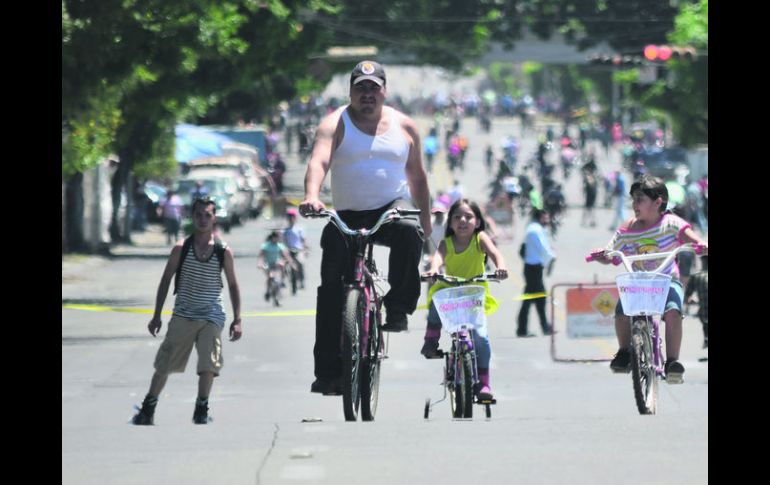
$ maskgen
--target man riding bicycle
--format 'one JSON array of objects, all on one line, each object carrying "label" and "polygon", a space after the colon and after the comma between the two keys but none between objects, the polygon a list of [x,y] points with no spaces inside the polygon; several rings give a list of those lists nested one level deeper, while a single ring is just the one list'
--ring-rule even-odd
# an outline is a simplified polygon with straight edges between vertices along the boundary
[{"label": "man riding bicycle", "polygon": [[[304,215],[326,208],[319,196],[326,173],[331,170],[331,188],[333,205],[339,216],[351,227],[372,227],[383,212],[393,207],[414,208],[411,199],[421,211],[420,222],[407,217],[384,227],[374,237],[375,242],[390,247],[388,279],[391,289],[385,296],[386,318],[385,331],[402,331],[407,329],[407,314],[414,312],[420,293],[419,266],[423,242],[431,233],[430,195],[425,171],[422,164],[419,130],[411,118],[384,104],[387,92],[385,72],[381,65],[373,61],[362,61],[352,70],[350,81],[350,104],[342,107],[324,118],[317,129],[316,139],[305,177],[305,196],[299,211]],[[314,354],[316,379],[311,386],[311,392],[330,394],[340,387],[339,380],[342,370],[342,362],[339,354],[343,289],[342,277],[349,270],[349,253],[344,237],[329,223],[322,232],[321,284],[318,289]]]}]

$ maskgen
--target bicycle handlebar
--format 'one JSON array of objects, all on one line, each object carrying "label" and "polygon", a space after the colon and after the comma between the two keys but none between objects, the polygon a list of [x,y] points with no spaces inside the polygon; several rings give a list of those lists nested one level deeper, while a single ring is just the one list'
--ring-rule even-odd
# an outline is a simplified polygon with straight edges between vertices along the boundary
[{"label": "bicycle handlebar", "polygon": [[339,216],[336,212],[331,211],[324,209],[318,212],[302,214],[307,217],[316,218],[325,217],[329,218],[334,225],[344,234],[351,236],[370,236],[379,230],[382,225],[398,220],[407,215],[418,215],[422,212],[418,209],[404,209],[399,207],[395,207],[384,212],[374,226],[370,230],[365,228],[354,230],[349,227]]},{"label": "bicycle handlebar", "polygon": [[631,263],[638,261],[658,259],[665,258],[661,264],[654,270],[648,272],[653,273],[657,273],[668,266],[673,260],[679,252],[686,251],[694,252],[699,255],[703,253],[704,245],[688,243],[678,247],[672,251],[659,253],[642,254],[638,255],[628,256],[619,251],[608,251],[604,250],[593,252],[585,258],[586,262],[597,261],[603,258],[611,258],[612,264],[616,266],[622,263],[630,273],[633,271]]},{"label": "bicycle handlebar", "polygon": [[491,282],[498,282],[502,281],[496,276],[496,273],[490,273],[482,274],[469,278],[465,278],[443,274],[444,273],[437,273],[437,274],[430,276],[426,274],[420,275],[421,281],[426,281],[437,280],[448,283],[457,285],[461,285],[476,282],[490,281]]}]

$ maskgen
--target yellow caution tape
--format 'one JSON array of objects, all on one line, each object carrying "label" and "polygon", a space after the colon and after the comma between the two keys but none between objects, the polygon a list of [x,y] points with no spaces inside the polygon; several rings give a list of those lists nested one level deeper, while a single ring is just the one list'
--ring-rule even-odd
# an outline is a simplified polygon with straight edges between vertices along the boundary
[{"label": "yellow caution tape", "polygon": [[520,301],[527,300],[544,298],[548,296],[548,294],[544,292],[539,293],[523,294],[521,296],[513,298],[513,301]]},{"label": "yellow caution tape", "polygon": [[[151,314],[155,313],[153,309],[113,307],[99,305],[76,304],[63,304],[61,308],[65,309],[86,311],[107,312],[121,312],[128,313]],[[241,314],[242,317],[276,317],[299,316],[313,316],[317,312],[314,310],[296,310],[292,311],[256,312],[246,312]],[[164,310],[161,314],[168,315],[172,314],[171,310]]]}]

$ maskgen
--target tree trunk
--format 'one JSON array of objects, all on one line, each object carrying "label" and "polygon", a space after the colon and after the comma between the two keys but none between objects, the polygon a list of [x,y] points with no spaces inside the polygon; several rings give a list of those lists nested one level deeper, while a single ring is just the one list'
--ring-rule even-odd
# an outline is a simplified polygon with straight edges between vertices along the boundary
[{"label": "tree trunk", "polygon": [[[130,232],[130,224],[131,220],[130,205],[131,194],[127,185],[129,181],[130,164],[127,157],[122,154],[119,155],[120,162],[111,182],[112,202],[113,202],[111,223],[110,224],[110,236],[113,243],[131,243]],[[124,219],[121,221],[119,215],[121,207],[121,200],[124,191],[126,195],[127,205],[125,209]]]},{"label": "tree trunk", "polygon": [[83,251],[85,247],[83,224],[83,214],[84,210],[83,189],[82,185],[83,177],[83,173],[77,173],[71,177],[66,182],[65,204],[66,224],[65,228],[66,236],[66,247],[67,251]]}]

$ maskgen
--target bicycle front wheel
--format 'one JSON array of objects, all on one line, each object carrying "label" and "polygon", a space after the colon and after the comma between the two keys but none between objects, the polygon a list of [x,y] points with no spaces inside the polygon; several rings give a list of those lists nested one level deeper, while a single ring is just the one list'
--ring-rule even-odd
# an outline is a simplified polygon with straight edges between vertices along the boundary
[{"label": "bicycle front wheel", "polygon": [[454,402],[453,417],[458,418],[472,418],[473,410],[473,388],[472,367],[471,354],[461,351],[455,364],[454,395]]},{"label": "bicycle front wheel", "polygon": [[635,318],[632,324],[631,357],[631,371],[636,404],[640,414],[656,414],[658,381],[653,358],[653,345],[649,323],[646,318]]},{"label": "bicycle front wheel", "polygon": [[382,346],[381,333],[375,310],[370,312],[369,332],[369,336],[367,344],[367,351],[361,367],[361,413],[363,421],[373,421],[377,408],[381,360],[380,355]]},{"label": "bicycle front wheel", "polygon": [[343,369],[342,380],[343,408],[346,421],[356,421],[358,414],[361,399],[360,390],[360,372],[361,368],[360,349],[360,331],[366,309],[366,303],[364,293],[358,289],[350,289],[347,294],[342,316],[342,346],[341,350]]}]

